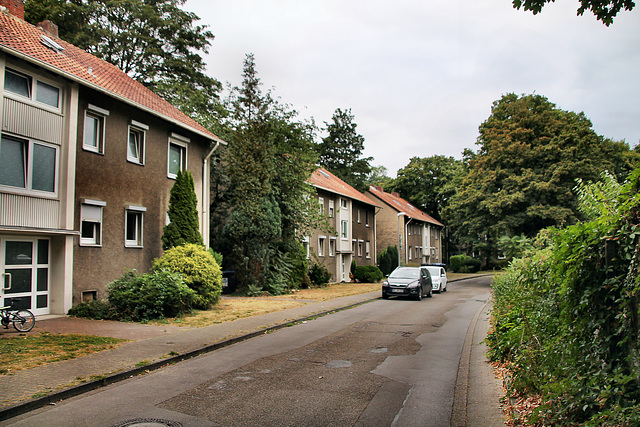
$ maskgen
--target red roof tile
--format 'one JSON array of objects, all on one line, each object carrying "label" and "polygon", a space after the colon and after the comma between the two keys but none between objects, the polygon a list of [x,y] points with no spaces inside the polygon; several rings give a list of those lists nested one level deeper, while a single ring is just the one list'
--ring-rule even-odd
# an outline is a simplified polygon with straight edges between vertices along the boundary
[{"label": "red roof tile", "polygon": [[404,212],[408,217],[427,222],[444,227],[444,225],[427,214],[421,211],[402,198],[394,194],[385,193],[380,187],[371,186],[369,189],[370,193],[390,206],[399,212]]},{"label": "red roof tile", "polygon": [[328,171],[324,168],[320,168],[313,172],[313,173],[308,181],[309,182],[316,187],[347,197],[354,199],[373,206],[377,206],[375,202]]},{"label": "red roof tile", "polygon": [[[12,15],[0,12],[0,50],[15,55],[35,64],[67,77],[84,85],[99,90],[135,106],[146,110],[169,121],[214,140],[219,140],[219,138],[165,100],[135,80],[113,65],[90,54],[60,39],[46,34],[40,29]],[[59,52],[43,44],[43,35],[47,37],[65,49]]]}]

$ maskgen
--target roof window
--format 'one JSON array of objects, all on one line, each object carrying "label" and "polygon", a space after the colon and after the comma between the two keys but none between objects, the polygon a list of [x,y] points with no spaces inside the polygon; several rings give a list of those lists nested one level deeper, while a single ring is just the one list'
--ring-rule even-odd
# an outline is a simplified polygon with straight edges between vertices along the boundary
[{"label": "roof window", "polygon": [[60,53],[65,49],[62,46],[50,38],[44,35],[42,35],[42,41],[41,39],[42,44],[51,49],[59,53]]}]

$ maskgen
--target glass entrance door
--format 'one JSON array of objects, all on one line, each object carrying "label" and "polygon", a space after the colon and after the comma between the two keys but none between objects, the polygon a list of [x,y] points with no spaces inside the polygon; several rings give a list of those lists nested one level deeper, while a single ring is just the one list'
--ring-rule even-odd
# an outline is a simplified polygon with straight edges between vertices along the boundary
[{"label": "glass entrance door", "polygon": [[0,305],[30,309],[35,315],[49,314],[49,278],[50,268],[49,239],[30,239],[6,238],[2,237],[0,241],[0,272],[2,276],[2,289],[0,293]]}]

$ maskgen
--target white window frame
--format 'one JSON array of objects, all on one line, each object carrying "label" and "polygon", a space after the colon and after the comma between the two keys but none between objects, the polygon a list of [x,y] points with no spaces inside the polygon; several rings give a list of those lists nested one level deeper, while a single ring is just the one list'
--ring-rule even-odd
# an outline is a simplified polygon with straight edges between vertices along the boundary
[{"label": "white window frame", "polygon": [[329,256],[331,257],[335,257],[336,253],[336,238],[331,237],[329,240]]},{"label": "white window frame", "polygon": [[362,257],[363,251],[363,245],[364,241],[363,240],[359,240],[358,243],[358,254],[357,252],[358,257]]},{"label": "white window frame", "polygon": [[341,198],[341,208],[344,209],[348,209],[348,202],[346,198]]},{"label": "white window frame", "polygon": [[[0,184],[0,188],[19,193],[28,194],[35,194],[45,196],[56,197],[58,192],[60,146],[59,146],[28,138],[18,137],[5,133],[0,133],[0,145],[2,144],[1,139],[6,138],[24,144],[23,160],[24,180],[24,187],[13,186],[6,184]],[[55,150],[54,161],[53,191],[42,190],[33,188],[34,156],[34,146],[37,145]]]},{"label": "white window frame", "polygon": [[[104,207],[106,206],[106,202],[97,200],[87,199],[81,199],[80,214],[80,246],[97,247],[102,247],[102,242],[104,211]],[[95,228],[96,224],[98,229],[94,228],[94,236],[91,238],[82,237],[83,224],[84,222],[93,223]],[[98,215],[89,215],[89,211],[98,212]]]},{"label": "white window frame", "polygon": [[341,220],[341,238],[344,239],[348,239],[348,221],[346,220]]},{"label": "white window frame", "polygon": [[[62,111],[63,99],[63,87],[59,84],[51,80],[29,73],[18,70],[12,67],[5,67],[5,79],[6,77],[6,73],[10,73],[28,79],[29,95],[25,97],[26,96],[7,90],[3,85],[3,91],[6,96],[17,100],[26,101],[31,104],[35,105],[39,108],[47,109],[54,112],[61,113]],[[58,90],[58,105],[56,106],[37,100],[38,90],[39,90],[38,83],[42,83],[52,87]]]},{"label": "white window frame", "polygon": [[[144,247],[144,213],[148,210],[144,207],[132,205],[127,205],[125,208],[125,225],[124,229],[125,247],[141,248]],[[134,227],[135,235],[133,239],[128,239],[129,221],[132,215],[135,222]]]},{"label": "white window frame", "polygon": [[319,236],[318,239],[318,256],[320,257],[324,257],[325,248],[326,236]]},{"label": "white window frame", "polygon": [[310,259],[310,241],[309,236],[305,236],[303,239],[302,244],[303,244],[303,248],[306,254],[306,258],[309,259]]},{"label": "white window frame", "polygon": [[368,209],[366,210],[365,211],[365,223],[366,227],[369,227],[370,225],[370,213]]},{"label": "white window frame", "polygon": [[[83,150],[92,152],[104,155],[106,144],[106,118],[110,115],[109,111],[91,104],[89,104],[85,110],[85,114],[83,124]],[[95,146],[87,143],[87,136],[86,132],[87,120],[88,117],[95,119],[99,127],[96,137],[98,139]]]},{"label": "white window frame", "polygon": [[[127,161],[136,164],[141,165],[145,165],[146,133],[149,129],[149,126],[131,119],[131,123],[128,128],[127,139]],[[136,157],[136,153],[132,153],[130,148],[131,136],[133,134],[138,135],[138,152]]]},{"label": "white window frame", "polygon": [[365,244],[365,256],[368,260],[369,259],[371,258],[370,247],[370,241],[366,241]]},{"label": "white window frame", "polygon": [[329,217],[332,218],[334,217],[335,213],[335,209],[334,200],[329,200]]},{"label": "white window frame", "polygon": [[167,156],[167,174],[168,178],[172,179],[176,179],[178,173],[171,173],[171,146],[173,145],[181,148],[180,171],[184,171],[187,170],[188,146],[188,140],[182,137],[178,137],[174,134],[171,135],[173,136],[169,139],[167,149],[168,147]]},{"label": "white window frame", "polygon": [[356,209],[357,213],[357,223],[360,224],[361,222],[361,211],[360,209]]},{"label": "white window frame", "polygon": [[413,248],[412,246],[408,246],[408,256],[409,260],[412,260],[413,258]]},{"label": "white window frame", "polygon": [[325,211],[324,210],[324,199],[323,197],[319,197],[318,199],[319,207],[319,213],[322,217],[323,216]]}]

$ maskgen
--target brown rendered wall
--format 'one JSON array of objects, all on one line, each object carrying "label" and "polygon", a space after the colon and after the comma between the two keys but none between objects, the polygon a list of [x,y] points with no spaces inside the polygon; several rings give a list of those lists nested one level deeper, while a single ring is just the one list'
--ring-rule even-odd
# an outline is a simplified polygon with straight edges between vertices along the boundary
[{"label": "brown rendered wall", "polygon": [[[329,241],[330,237],[337,237],[336,214],[331,218],[328,217],[329,211],[329,200],[333,200],[334,204],[334,209],[337,209],[338,201],[338,196],[334,194],[321,189],[317,189],[317,198],[323,198],[324,204],[324,216],[328,223],[326,224],[319,224],[312,232],[309,238],[310,254],[310,264],[319,263],[325,266],[333,276],[335,281],[337,256],[329,256]],[[318,240],[320,235],[326,236],[325,245],[324,256],[318,256]]]},{"label": "brown rendered wall", "polygon": [[[80,302],[82,291],[97,290],[99,299],[106,298],[106,284],[122,276],[128,268],[147,273],[154,259],[162,254],[161,242],[162,230],[166,222],[169,194],[174,180],[167,177],[168,142],[171,132],[190,138],[187,150],[187,168],[193,173],[199,208],[202,200],[202,183],[203,159],[209,149],[209,141],[143,111],[81,86],[79,99],[75,209],[75,229],[80,230],[80,201],[85,198],[106,202],[103,212],[102,247],[79,246],[79,237],[75,238],[74,253],[73,304]],[[103,155],[83,150],[83,133],[85,109],[89,103],[109,111],[106,121],[105,149]],[[125,248],[125,205],[143,206],[147,209],[143,216],[143,248]],[[127,148],[128,130],[131,119],[147,125],[150,129],[146,133],[144,166],[127,161]]]},{"label": "brown rendered wall", "polygon": [[[375,233],[375,207],[353,200],[352,205],[352,240],[356,240],[356,250],[354,251],[353,258],[358,266],[367,265],[376,265]],[[364,241],[363,248],[361,256],[358,256],[357,244],[360,240]],[[370,256],[366,258],[366,242],[370,241]],[[366,221],[366,212],[369,212],[369,222],[368,227]],[[358,224],[358,210],[360,213],[360,221]]]},{"label": "brown rendered wall", "polygon": [[398,220],[397,211],[389,207],[386,203],[379,199],[369,192],[365,194],[383,208],[376,213],[376,249],[378,254],[389,246],[397,246],[399,242],[398,239]]}]

